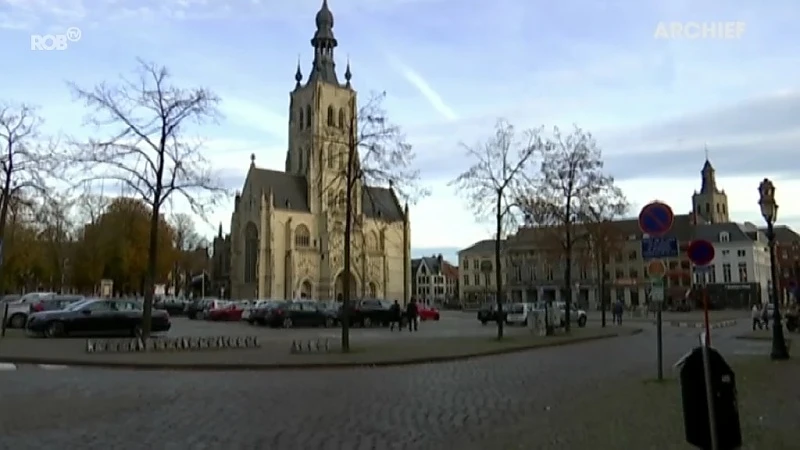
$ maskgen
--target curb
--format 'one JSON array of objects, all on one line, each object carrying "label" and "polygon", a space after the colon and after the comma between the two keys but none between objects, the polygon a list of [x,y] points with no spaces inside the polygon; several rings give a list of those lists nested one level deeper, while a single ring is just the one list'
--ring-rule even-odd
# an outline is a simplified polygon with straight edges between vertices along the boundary
[{"label": "curb", "polygon": [[[704,324],[701,322],[681,322],[673,321],[669,323],[671,327],[686,328],[704,328]],[[728,327],[733,326],[737,324],[737,320],[726,320],[724,321],[715,322],[709,324],[710,329],[715,329]]]},{"label": "curb", "polygon": [[391,361],[315,363],[304,364],[296,363],[283,363],[279,364],[261,363],[208,363],[186,364],[154,363],[142,363],[107,361],[74,360],[61,358],[14,357],[8,358],[0,357],[0,363],[81,367],[128,370],[183,371],[261,371],[343,369],[389,367],[396,367],[464,361],[478,358],[516,353],[546,348],[557,347],[600,340],[637,335],[644,331],[640,327],[623,333],[619,332],[607,335],[591,336],[543,344],[492,350],[468,354],[410,358]]}]

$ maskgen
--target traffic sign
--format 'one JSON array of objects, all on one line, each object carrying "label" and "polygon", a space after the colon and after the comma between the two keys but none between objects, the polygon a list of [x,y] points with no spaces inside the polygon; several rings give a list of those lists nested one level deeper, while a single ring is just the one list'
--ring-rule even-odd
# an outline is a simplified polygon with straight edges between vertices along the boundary
[{"label": "traffic sign", "polygon": [[654,201],[644,206],[639,214],[638,221],[640,229],[644,233],[655,236],[661,236],[667,233],[672,227],[674,220],[674,215],[670,206],[662,202]]},{"label": "traffic sign", "polygon": [[644,238],[641,242],[641,250],[643,259],[651,259],[674,258],[679,256],[679,247],[677,238],[671,237],[656,237],[654,238]]},{"label": "traffic sign", "polygon": [[653,260],[648,263],[647,268],[648,277],[653,280],[661,280],[665,275],[666,271],[666,267],[663,261],[659,260]]},{"label": "traffic sign", "polygon": [[704,240],[695,240],[690,243],[687,250],[688,259],[697,266],[705,266],[709,264],[714,260],[715,254],[715,250],[713,245],[710,241]]},{"label": "traffic sign", "polygon": [[653,284],[650,291],[650,298],[652,302],[663,302],[665,297],[664,288],[662,284],[657,285]]}]

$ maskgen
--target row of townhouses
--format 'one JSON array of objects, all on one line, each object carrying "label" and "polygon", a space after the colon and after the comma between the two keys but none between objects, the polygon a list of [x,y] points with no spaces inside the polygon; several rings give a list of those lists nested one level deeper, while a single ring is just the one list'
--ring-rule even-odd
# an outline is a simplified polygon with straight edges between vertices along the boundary
[{"label": "row of townhouses", "polygon": [[[667,271],[665,278],[665,302],[668,307],[687,301],[691,303],[699,302],[701,293],[697,286],[705,285],[712,305],[716,307],[744,307],[769,300],[772,286],[768,245],[764,231],[751,223],[736,223],[729,220],[726,193],[717,188],[713,168],[707,160],[702,171],[702,188],[692,196],[693,209],[689,214],[677,215],[670,234],[678,239],[681,251],[678,257],[664,260]],[[613,235],[615,243],[602,250],[589,239],[581,240],[573,250],[571,278],[573,301],[585,308],[599,308],[602,291],[606,304],[619,300],[630,306],[646,305],[650,282],[647,272],[647,262],[641,255],[641,240],[649,237],[641,232],[636,219],[624,219],[609,224],[605,236]],[[555,229],[523,227],[502,242],[501,270],[504,294],[509,301],[563,300],[566,293],[564,276],[565,262],[562,249],[553,247],[552,242],[558,242]],[[460,289],[458,298],[462,304],[471,305],[494,300],[496,291],[494,267],[494,240],[483,240],[459,252]],[[800,236],[787,227],[776,227],[776,238],[778,243],[779,285],[784,300],[794,296],[800,271]],[[695,273],[686,253],[689,243],[697,239],[706,239],[714,244],[717,255],[706,275]],[[574,232],[581,233],[580,226]]]}]

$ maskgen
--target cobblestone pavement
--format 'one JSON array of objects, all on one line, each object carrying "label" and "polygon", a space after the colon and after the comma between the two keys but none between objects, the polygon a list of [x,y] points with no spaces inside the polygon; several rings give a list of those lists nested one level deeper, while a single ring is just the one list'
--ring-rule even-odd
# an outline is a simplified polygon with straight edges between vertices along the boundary
[{"label": "cobblestone pavement", "polygon": [[[530,421],[530,434],[535,437],[537,426],[548,423],[549,412],[568,402],[580,401],[580,392],[628,377],[643,377],[655,369],[655,338],[651,327],[640,335],[455,363],[399,368],[289,372],[201,373],[72,369],[59,371],[26,369],[0,372],[0,449],[151,449],[155,450],[232,449],[308,450],[325,449],[454,449],[463,450],[492,448],[486,440],[507,425]],[[698,341],[695,333],[665,331],[665,360],[667,367]],[[715,344],[722,348],[733,343],[737,326],[715,333]],[[548,424],[565,427],[565,433],[580,432],[575,423]],[[524,448],[557,448],[528,439]]]}]

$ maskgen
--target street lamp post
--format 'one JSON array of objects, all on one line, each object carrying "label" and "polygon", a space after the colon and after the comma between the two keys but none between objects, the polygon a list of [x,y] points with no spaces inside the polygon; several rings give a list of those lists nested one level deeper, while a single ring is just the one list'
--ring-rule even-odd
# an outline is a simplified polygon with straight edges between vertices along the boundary
[{"label": "street lamp post", "polygon": [[773,333],[772,340],[771,359],[776,360],[784,360],[789,359],[789,355],[784,336],[781,319],[777,268],[775,250],[775,239],[774,224],[777,218],[778,208],[775,198],[775,188],[773,184],[769,179],[765,178],[759,185],[759,192],[760,196],[759,203],[762,215],[767,224],[767,234],[769,249],[772,284],[773,320]]}]

